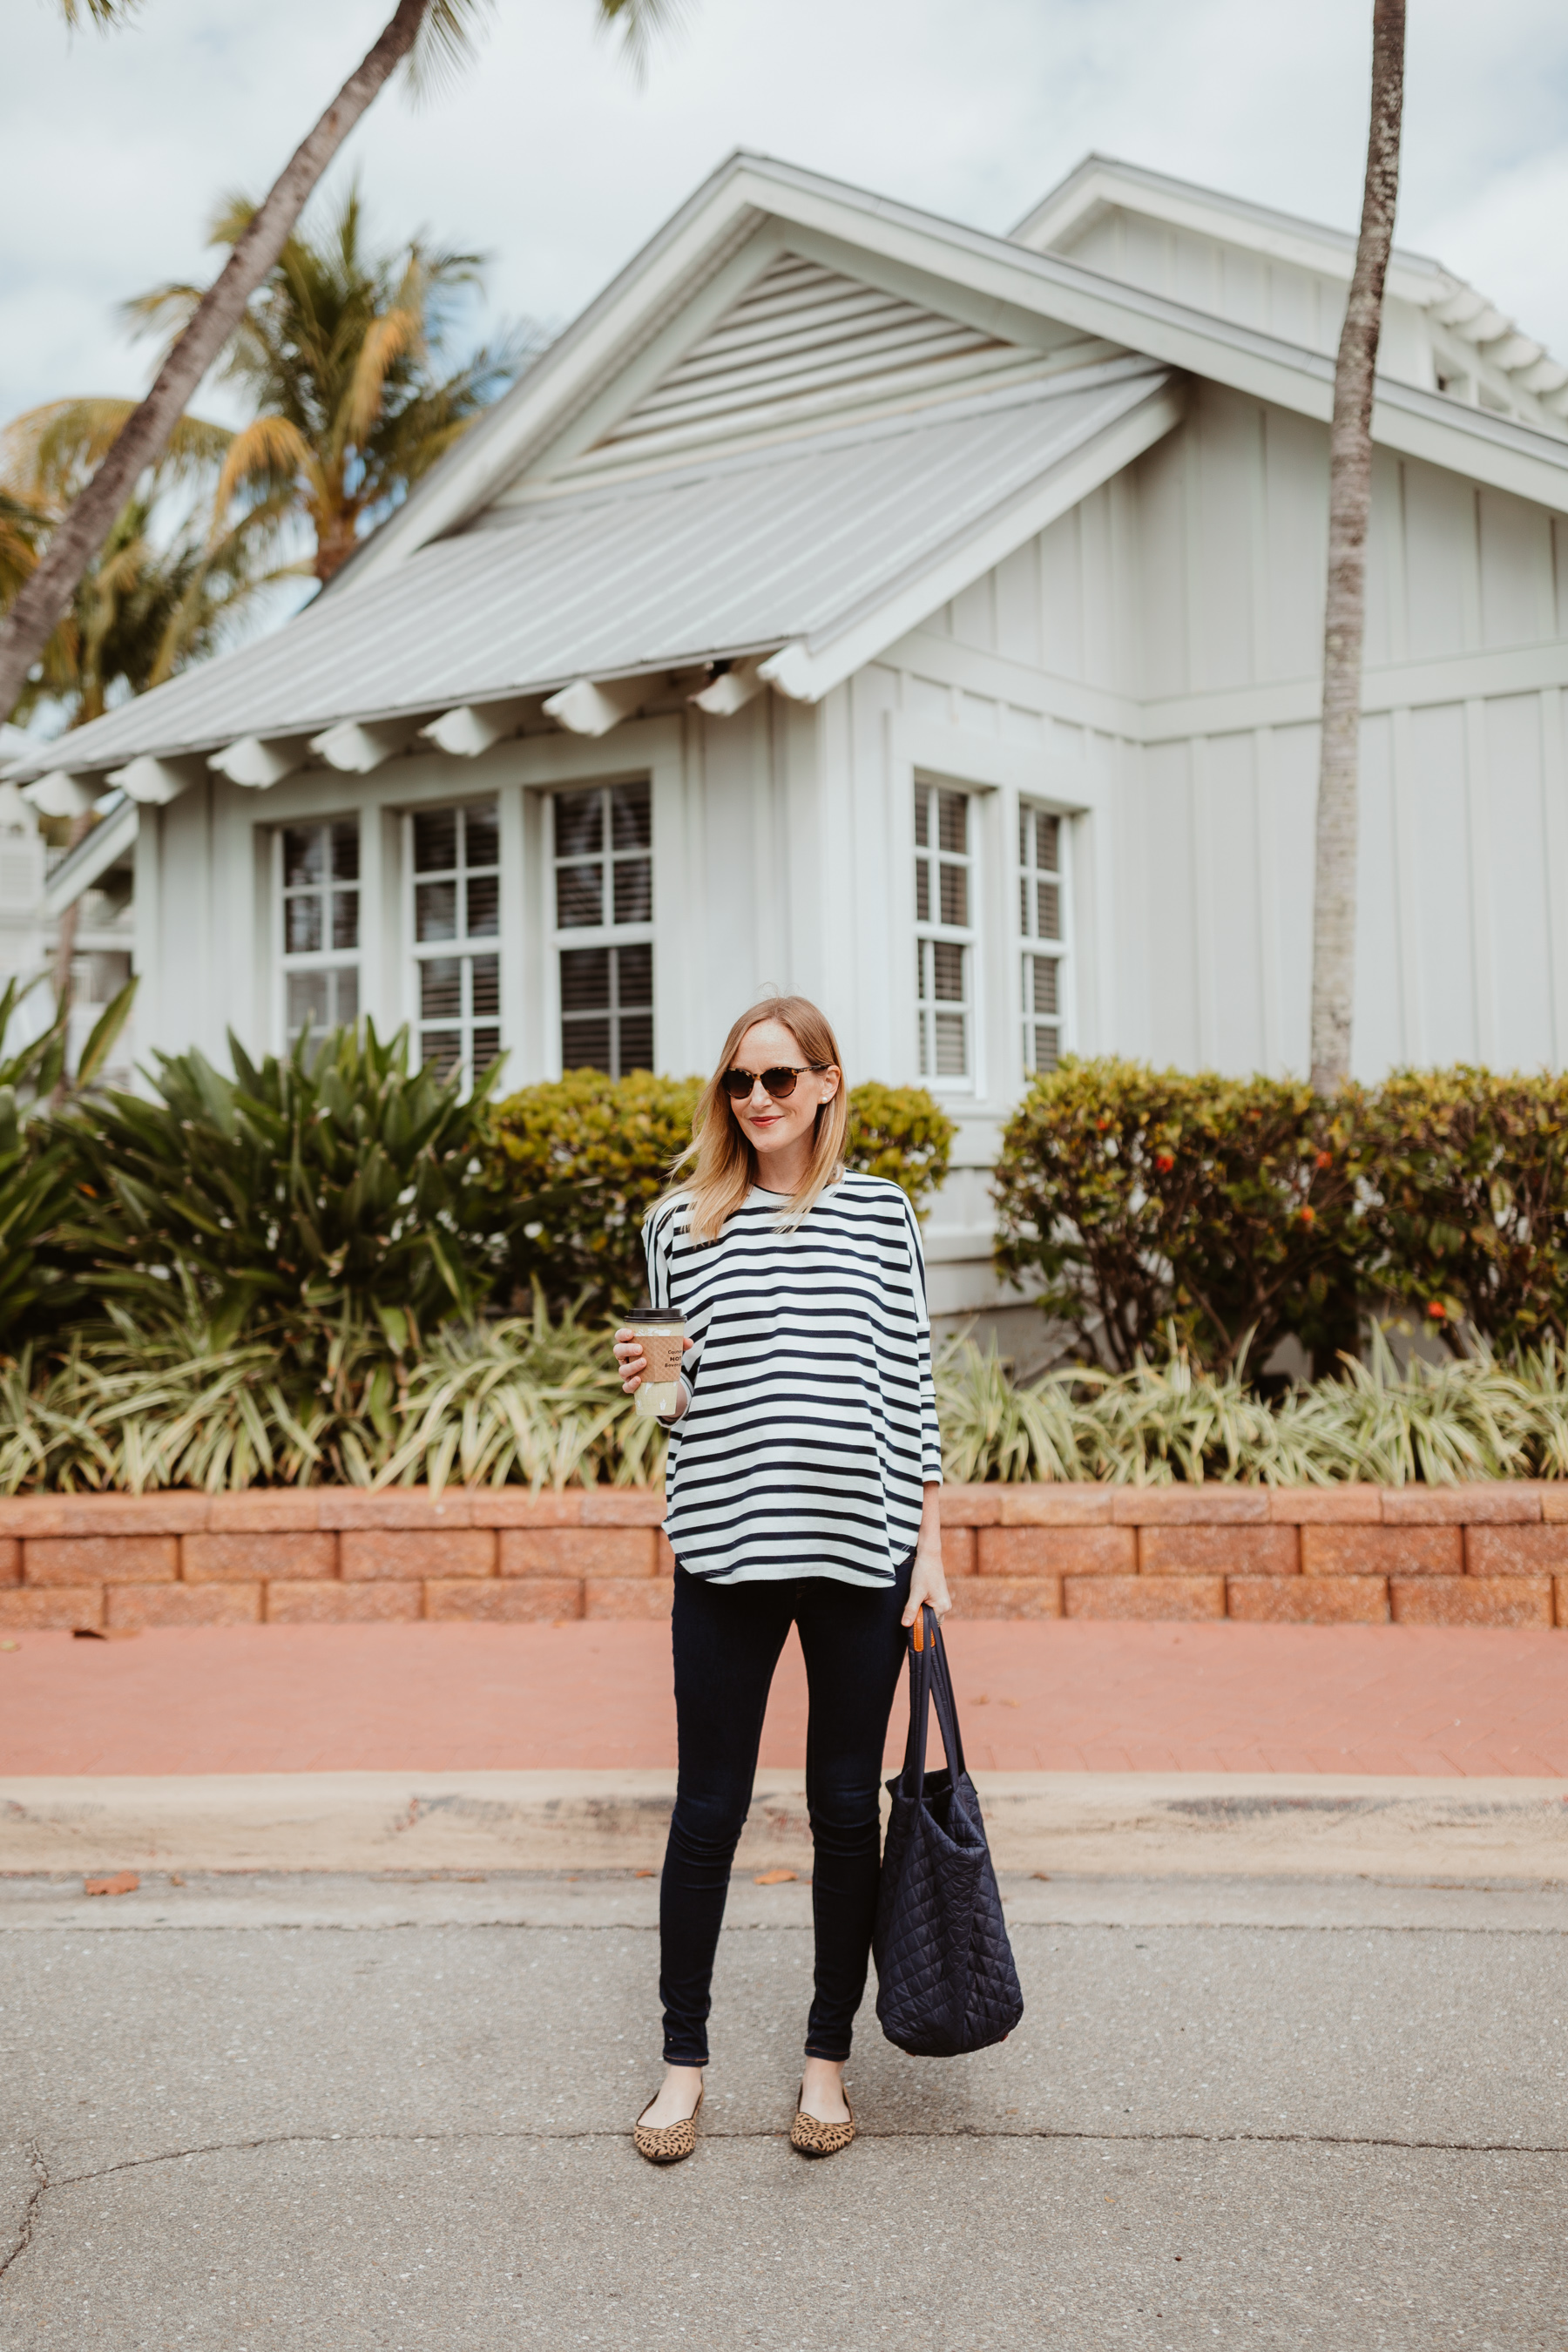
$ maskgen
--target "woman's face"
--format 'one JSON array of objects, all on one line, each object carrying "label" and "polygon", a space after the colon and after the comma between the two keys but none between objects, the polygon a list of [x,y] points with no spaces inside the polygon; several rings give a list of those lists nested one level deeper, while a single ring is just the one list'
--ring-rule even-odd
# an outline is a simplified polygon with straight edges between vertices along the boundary
[{"label": "woman's face", "polygon": [[[730,1102],[731,1110],[761,1160],[810,1139],[818,1108],[836,1096],[841,1077],[836,1066],[816,1073],[806,1067],[807,1057],[795,1036],[781,1022],[768,1021],[757,1024],[746,1032],[730,1066],[752,1074],[753,1083],[748,1099]],[[794,1092],[782,1101],[772,1098],[761,1082],[761,1073],[784,1066],[799,1071]]]}]

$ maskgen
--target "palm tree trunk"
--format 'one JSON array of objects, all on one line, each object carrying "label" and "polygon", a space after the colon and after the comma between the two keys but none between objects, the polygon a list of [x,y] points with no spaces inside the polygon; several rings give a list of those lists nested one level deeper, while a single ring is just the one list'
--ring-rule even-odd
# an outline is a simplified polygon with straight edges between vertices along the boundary
[{"label": "palm tree trunk", "polygon": [[1405,0],[1374,0],[1371,115],[1362,217],[1353,275],[1337,356],[1330,447],[1329,540],[1319,793],[1317,811],[1310,1044],[1312,1086],[1331,1096],[1348,1081],[1352,1050],[1355,950],[1360,703],[1364,626],[1365,550],[1369,519],[1374,374],[1397,193],[1403,97]]},{"label": "palm tree trunk", "polygon": [[0,717],[8,716],[33,666],[142,472],[157,458],[204,375],[233,335],[252,294],[277,261],[304,205],[348,133],[413,47],[431,0],[398,0],[395,12],[372,47],[288,163],[169,354],[147,396],[129,417],[97,471],[51,535],[47,553],[23,586],[0,626]]}]

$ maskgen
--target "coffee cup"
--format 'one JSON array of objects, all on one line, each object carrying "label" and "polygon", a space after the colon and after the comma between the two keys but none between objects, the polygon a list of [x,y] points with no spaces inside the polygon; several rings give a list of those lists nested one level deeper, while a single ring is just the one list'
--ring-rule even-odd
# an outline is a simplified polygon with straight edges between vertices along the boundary
[{"label": "coffee cup", "polygon": [[627,1315],[623,1327],[642,1344],[647,1368],[635,1399],[635,1412],[640,1416],[669,1418],[676,1412],[679,1401],[679,1377],[688,1329],[684,1314],[652,1309]]}]

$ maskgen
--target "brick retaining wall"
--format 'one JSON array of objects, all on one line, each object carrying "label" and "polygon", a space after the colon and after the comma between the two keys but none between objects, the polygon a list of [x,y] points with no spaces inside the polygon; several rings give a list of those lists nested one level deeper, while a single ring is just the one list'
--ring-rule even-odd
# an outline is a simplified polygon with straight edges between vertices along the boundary
[{"label": "brick retaining wall", "polygon": [[[365,1492],[337,1488],[207,1496],[189,1494],[0,1498],[0,1629],[137,1628],[236,1623],[659,1617],[668,1610],[672,1556],[662,1534],[660,1494],[604,1488],[535,1495],[521,1489]],[[1292,1490],[1220,1486],[1131,1489],[1079,1485],[949,1486],[943,1492],[944,1555],[960,1617],[1070,1617],[1568,1627],[1568,1485],[1506,1482],[1448,1488],[1350,1486]]]}]

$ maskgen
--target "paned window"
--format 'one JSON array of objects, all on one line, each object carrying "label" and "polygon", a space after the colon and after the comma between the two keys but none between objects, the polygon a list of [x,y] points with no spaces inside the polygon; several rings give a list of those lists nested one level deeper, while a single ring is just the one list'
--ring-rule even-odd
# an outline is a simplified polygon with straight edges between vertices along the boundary
[{"label": "paned window", "polygon": [[917,1000],[920,1075],[952,1083],[972,1083],[973,1068],[973,994],[974,886],[971,844],[972,817],[969,794],[917,781],[915,788]]},{"label": "paned window", "polygon": [[447,805],[416,812],[411,818],[416,1015],[421,1058],[444,1076],[458,1070],[468,1085],[500,1053],[500,843],[497,803],[492,800],[458,806]]},{"label": "paned window", "polygon": [[1054,1071],[1065,1048],[1068,974],[1066,823],[1058,814],[1025,803],[1019,810],[1019,872],[1023,1045],[1023,1063],[1026,1074]]},{"label": "paned window", "polygon": [[280,836],[281,962],[284,993],[284,1027],[290,1046],[308,1024],[315,1034],[356,1022],[359,1013],[360,836],[357,818],[283,828]]},{"label": "paned window", "polygon": [[654,1065],[651,797],[647,781],[553,796],[553,887],[561,1017],[562,1069],[593,1067],[616,1076]]}]

